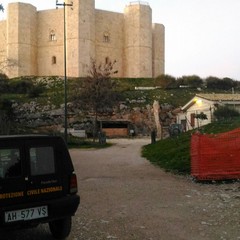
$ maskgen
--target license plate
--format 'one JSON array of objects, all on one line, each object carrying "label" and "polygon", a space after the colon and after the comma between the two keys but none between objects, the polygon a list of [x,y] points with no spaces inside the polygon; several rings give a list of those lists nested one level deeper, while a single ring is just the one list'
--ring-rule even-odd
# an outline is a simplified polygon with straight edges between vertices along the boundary
[{"label": "license plate", "polygon": [[19,221],[25,221],[42,218],[47,217],[48,217],[48,210],[47,206],[42,206],[38,207],[30,208],[18,210],[5,212],[5,222],[7,223]]}]

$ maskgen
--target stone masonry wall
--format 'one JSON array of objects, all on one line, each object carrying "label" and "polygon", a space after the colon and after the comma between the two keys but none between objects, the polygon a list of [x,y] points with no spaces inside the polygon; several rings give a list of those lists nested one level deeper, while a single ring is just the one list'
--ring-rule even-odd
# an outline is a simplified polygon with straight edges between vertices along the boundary
[{"label": "stone masonry wall", "polygon": [[96,29],[99,29],[96,32],[96,58],[97,62],[105,64],[106,60],[112,61],[116,60],[115,70],[116,69],[118,70],[118,74],[115,75],[115,77],[119,77],[124,75],[123,70],[123,48],[124,44],[123,27],[123,20],[124,22],[123,14],[114,13],[100,10],[96,10]]},{"label": "stone masonry wall", "polygon": [[[118,77],[130,77],[137,78],[139,77],[150,78],[164,73],[164,28],[156,25],[153,32],[152,25],[152,11],[149,5],[141,2],[131,3],[126,7],[124,13],[117,13],[94,9],[95,0],[73,0],[73,7],[66,8],[67,74],[70,77],[77,77],[86,76],[89,70],[91,57],[96,59],[98,63],[110,60],[117,60]],[[14,60],[18,63],[15,67],[5,71],[9,78],[21,76],[64,76],[64,55],[63,14],[64,12],[62,8],[50,10],[37,11],[35,7],[30,4],[16,2],[8,4],[8,20],[0,22],[0,51],[6,58],[10,58]]]}]

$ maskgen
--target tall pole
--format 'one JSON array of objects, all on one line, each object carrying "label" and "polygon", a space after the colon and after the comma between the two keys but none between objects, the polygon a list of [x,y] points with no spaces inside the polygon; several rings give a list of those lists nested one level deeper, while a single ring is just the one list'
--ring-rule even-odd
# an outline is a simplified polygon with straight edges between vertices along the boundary
[{"label": "tall pole", "polygon": [[66,2],[60,3],[58,3],[58,0],[56,0],[56,6],[63,6],[64,10],[64,137],[66,144],[68,141],[68,124],[67,113],[68,115],[67,106],[67,65],[66,42],[66,6],[73,6],[73,3],[69,4],[64,3]]}]

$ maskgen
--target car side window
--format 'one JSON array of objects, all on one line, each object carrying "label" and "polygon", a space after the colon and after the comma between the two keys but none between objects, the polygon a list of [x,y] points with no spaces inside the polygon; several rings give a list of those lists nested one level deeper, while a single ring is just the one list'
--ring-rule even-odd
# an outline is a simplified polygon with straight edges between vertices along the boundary
[{"label": "car side window", "polygon": [[0,178],[8,178],[19,177],[22,175],[22,171],[20,155],[20,150],[16,148],[7,148],[3,149],[0,149]]},{"label": "car side window", "polygon": [[31,171],[31,175],[34,176],[50,174],[54,174],[55,172],[55,166],[54,151],[53,147],[32,147],[34,148],[30,148],[30,159]]}]

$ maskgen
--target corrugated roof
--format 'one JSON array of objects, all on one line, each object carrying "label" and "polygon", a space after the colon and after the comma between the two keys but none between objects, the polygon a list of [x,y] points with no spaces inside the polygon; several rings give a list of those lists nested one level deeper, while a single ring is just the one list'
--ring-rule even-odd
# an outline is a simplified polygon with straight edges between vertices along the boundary
[{"label": "corrugated roof", "polygon": [[207,100],[214,101],[240,101],[240,94],[196,94],[196,97],[199,97]]}]

